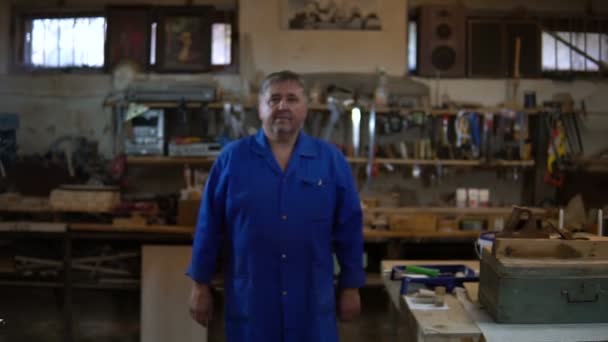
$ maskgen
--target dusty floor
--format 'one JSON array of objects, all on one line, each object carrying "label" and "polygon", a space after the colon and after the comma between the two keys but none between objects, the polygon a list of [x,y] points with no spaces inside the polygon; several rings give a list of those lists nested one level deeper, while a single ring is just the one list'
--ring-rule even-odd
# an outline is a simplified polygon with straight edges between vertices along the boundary
[{"label": "dusty floor", "polygon": [[[134,291],[103,291],[81,290],[74,293],[74,331],[75,341],[82,342],[139,342],[138,292]],[[63,299],[61,290],[46,288],[29,288],[3,287],[0,294],[0,317],[5,319],[7,324],[0,328],[0,341],[22,342],[41,341],[63,341],[62,303]],[[390,341],[391,333],[389,322],[388,297],[380,287],[362,289],[362,305],[364,309],[361,317],[358,320],[340,325],[341,340],[350,342],[369,341],[379,342]],[[209,342],[220,342],[221,338]]]}]

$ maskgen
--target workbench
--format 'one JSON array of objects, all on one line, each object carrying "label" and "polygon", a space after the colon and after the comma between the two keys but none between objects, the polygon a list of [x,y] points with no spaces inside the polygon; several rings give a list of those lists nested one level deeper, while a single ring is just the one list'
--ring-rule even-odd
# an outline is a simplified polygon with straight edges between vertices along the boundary
[{"label": "workbench", "polygon": [[[136,227],[117,227],[107,224],[45,222],[19,222],[15,223],[3,222],[4,230],[0,230],[0,240],[19,240],[23,241],[42,240],[47,244],[57,245],[61,255],[59,276],[49,280],[12,280],[0,279],[0,286],[48,288],[59,290],[63,322],[63,341],[74,341],[74,321],[78,318],[73,309],[74,290],[89,290],[132,291],[136,292],[140,291],[140,282],[126,283],[99,283],[75,279],[73,266],[76,258],[74,254],[74,247],[85,242],[98,241],[102,243],[128,243],[136,246],[153,245],[164,245],[191,246],[193,229],[185,227],[156,226]],[[9,317],[1,317],[9,322]],[[17,225],[13,228],[11,224]]]},{"label": "workbench", "polygon": [[497,324],[477,302],[477,284],[467,284],[467,292],[463,289],[456,289],[454,294],[446,295],[445,302],[448,306],[448,310],[433,310],[427,311],[410,309],[406,300],[400,294],[400,281],[390,281],[390,271],[394,265],[413,265],[462,264],[479,271],[479,260],[441,260],[382,260],[381,265],[383,283],[391,301],[393,335],[396,341],[439,342],[471,342],[475,341],[486,342],[504,342],[508,341],[527,342],[553,342],[608,341],[608,324],[603,323],[593,324]]}]

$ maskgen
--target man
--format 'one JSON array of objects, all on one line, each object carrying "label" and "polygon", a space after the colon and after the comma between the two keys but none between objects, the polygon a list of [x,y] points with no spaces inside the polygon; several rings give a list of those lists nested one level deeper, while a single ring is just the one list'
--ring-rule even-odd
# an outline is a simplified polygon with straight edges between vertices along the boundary
[{"label": "man", "polygon": [[[302,81],[297,74],[287,71],[268,75],[262,84],[259,96],[259,111],[262,127],[257,134],[226,146],[212,168],[204,192],[194,240],[192,260],[188,272],[193,281],[190,303],[190,315],[205,327],[211,319],[212,301],[209,284],[216,269],[217,256],[222,248],[225,297],[225,326],[227,342],[289,342],[296,341],[307,342],[338,341],[336,306],[341,320],[352,320],[360,311],[359,287],[364,285],[362,223],[362,211],[350,167],[337,149],[302,132],[302,127],[307,114],[307,102]],[[339,296],[335,302],[332,253],[336,254],[341,270],[338,280]]]}]

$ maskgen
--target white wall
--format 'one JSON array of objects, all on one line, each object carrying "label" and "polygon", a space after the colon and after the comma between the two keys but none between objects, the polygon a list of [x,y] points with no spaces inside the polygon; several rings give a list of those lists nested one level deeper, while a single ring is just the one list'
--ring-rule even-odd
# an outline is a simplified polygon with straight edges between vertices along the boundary
[{"label": "white wall", "polygon": [[291,69],[298,72],[332,71],[337,72],[374,72],[377,67],[383,67],[389,74],[402,75],[406,72],[406,46],[407,0],[379,0],[379,10],[382,27],[382,31],[336,31],[332,30],[310,31],[287,30],[281,28],[281,0],[257,0],[255,1],[240,1],[239,25],[242,35],[251,41],[251,49],[243,51],[242,60],[246,65],[253,60],[256,70],[265,73],[280,69]]}]

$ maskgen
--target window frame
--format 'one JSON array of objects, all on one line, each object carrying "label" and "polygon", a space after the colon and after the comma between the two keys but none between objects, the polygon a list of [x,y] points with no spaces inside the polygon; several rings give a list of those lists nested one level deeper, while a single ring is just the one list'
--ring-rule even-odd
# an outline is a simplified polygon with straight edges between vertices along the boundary
[{"label": "window frame", "polygon": [[[72,8],[68,9],[56,8],[32,9],[14,6],[11,9],[11,16],[9,42],[13,49],[9,57],[10,73],[26,73],[57,74],[64,73],[97,74],[111,73],[108,62],[108,43],[109,21],[107,7],[96,9]],[[27,25],[36,19],[86,18],[90,17],[103,17],[106,22],[106,29],[104,43],[104,64],[99,67],[76,66],[64,67],[55,67],[37,66],[26,64],[25,51],[26,53],[25,36]],[[231,65],[212,65],[209,60],[210,67],[204,70],[191,72],[197,74],[238,74],[240,67],[239,49],[238,6],[231,8],[215,9],[210,24],[219,23],[231,24]],[[125,8],[145,7],[150,10],[149,21],[150,30],[154,22],[159,23],[157,13],[166,9],[181,9],[187,14],[190,6],[142,6],[124,5]],[[145,65],[142,65],[142,72],[149,73],[159,72],[166,73],[159,70],[157,64],[150,65],[150,37],[148,37],[148,57]],[[157,36],[156,48],[159,49],[158,36]]]},{"label": "window frame", "polygon": [[[227,74],[234,74],[239,72],[239,42],[238,38],[239,36],[237,10],[216,10],[211,22],[211,25],[216,24],[231,24],[231,63],[226,65],[213,65],[210,60],[210,72],[218,74],[226,73]],[[213,44],[212,38],[210,43]]]},{"label": "window frame", "polygon": [[[408,75],[415,76],[419,76],[420,46],[420,18],[418,13],[414,12],[408,16],[407,29],[407,38],[406,36],[407,43],[406,45],[407,57],[405,62]],[[411,35],[410,30],[410,26],[413,22],[416,26],[416,31],[415,36],[416,40],[415,45],[415,68],[410,69],[410,41],[409,39]]]},{"label": "window frame", "polygon": [[[571,79],[575,78],[586,79],[599,77],[604,79],[608,74],[608,70],[602,71],[601,67],[596,70],[574,70],[572,66],[574,50],[570,49],[570,70],[542,70],[542,34],[548,29],[554,32],[583,33],[591,33],[608,34],[608,17],[604,16],[578,16],[574,17],[565,15],[546,15],[538,18],[541,25],[540,36],[541,42],[541,77],[545,78],[560,79]],[[587,27],[594,27],[588,23],[593,22],[598,31],[590,31]],[[602,60],[601,49],[602,49],[601,38],[600,40],[600,61]],[[556,51],[558,45],[556,40]]]},{"label": "window frame", "polygon": [[105,52],[105,45],[107,40],[107,36],[104,37],[104,64],[98,67],[78,66],[59,67],[37,66],[27,63],[25,55],[26,50],[25,33],[29,30],[28,26],[35,20],[40,19],[55,19],[82,18],[103,17],[106,22],[106,36],[107,34],[107,16],[105,10],[93,11],[74,11],[35,11],[21,12],[14,16],[15,20],[13,24],[12,34],[13,40],[12,44],[15,48],[12,56],[13,64],[13,70],[17,71],[33,73],[45,73],[72,72],[76,71],[84,73],[103,73],[107,62]]}]

